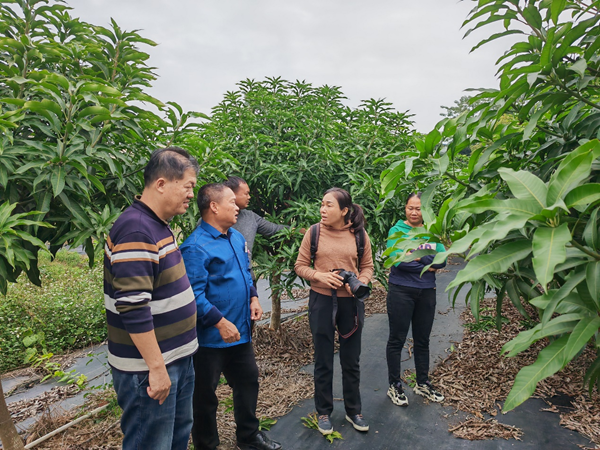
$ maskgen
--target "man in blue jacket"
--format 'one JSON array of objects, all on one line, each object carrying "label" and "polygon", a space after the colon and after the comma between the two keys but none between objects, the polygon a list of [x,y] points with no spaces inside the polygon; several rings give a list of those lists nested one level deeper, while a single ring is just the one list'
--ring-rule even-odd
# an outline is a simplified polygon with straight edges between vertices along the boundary
[{"label": "man in blue jacket", "polygon": [[262,309],[251,277],[246,242],[242,234],[231,228],[236,222],[239,210],[234,192],[222,184],[203,185],[198,194],[198,205],[202,215],[202,222],[180,247],[190,282],[195,295],[198,317],[197,332],[200,347],[195,357],[196,380],[194,394],[194,423],[192,429],[192,439],[197,450],[214,450],[219,444],[216,416],[218,401],[215,392],[222,372],[233,390],[234,414],[237,427],[236,433],[238,449],[247,450],[277,450],[282,447],[259,429],[259,422],[256,416],[256,410],[259,387],[258,378],[258,369],[251,340],[251,322],[262,317]]}]

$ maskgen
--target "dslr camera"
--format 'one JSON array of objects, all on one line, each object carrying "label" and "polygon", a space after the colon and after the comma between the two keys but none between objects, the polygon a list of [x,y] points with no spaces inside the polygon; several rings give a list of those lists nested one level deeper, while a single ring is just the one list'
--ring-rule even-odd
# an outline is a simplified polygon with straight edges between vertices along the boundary
[{"label": "dslr camera", "polygon": [[371,288],[367,285],[358,280],[357,275],[351,271],[347,271],[343,269],[333,269],[332,272],[335,272],[343,278],[343,283],[348,285],[352,294],[360,301],[363,302],[369,297],[371,292]]}]

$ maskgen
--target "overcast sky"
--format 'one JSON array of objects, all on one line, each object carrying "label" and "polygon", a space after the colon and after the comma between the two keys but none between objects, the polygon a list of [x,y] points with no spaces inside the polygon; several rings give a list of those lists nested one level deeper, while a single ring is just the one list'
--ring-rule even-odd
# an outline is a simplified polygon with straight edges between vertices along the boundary
[{"label": "overcast sky", "polygon": [[475,2],[451,0],[290,0],[69,0],[73,15],[93,24],[108,26],[111,16],[124,30],[141,29],[141,35],[157,42],[159,46],[142,48],[151,55],[149,64],[157,68],[158,79],[150,93],[163,101],[175,101],[186,109],[208,113],[238,81],[248,78],[260,80],[267,76],[280,76],[289,80],[305,80],[317,87],[324,84],[340,86],[348,99],[347,104],[354,107],[367,98],[385,98],[401,111],[409,110],[419,131],[428,132],[440,118],[441,105],[451,106],[466,88],[497,87],[494,62],[509,45],[504,43],[485,46],[470,54],[471,47],[491,32],[475,33],[464,40],[461,25]]}]

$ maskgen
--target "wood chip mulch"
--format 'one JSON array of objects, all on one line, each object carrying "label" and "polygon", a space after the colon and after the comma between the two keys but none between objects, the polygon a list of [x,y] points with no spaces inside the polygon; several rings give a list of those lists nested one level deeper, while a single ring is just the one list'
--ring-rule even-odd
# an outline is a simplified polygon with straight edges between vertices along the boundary
[{"label": "wood chip mulch", "polygon": [[[484,418],[484,414],[494,417],[500,412],[500,402],[505,400],[512,386],[515,377],[521,367],[532,364],[536,359],[539,352],[548,343],[547,339],[539,340],[527,350],[514,357],[509,358],[501,356],[501,347],[526,327],[524,319],[510,302],[504,301],[501,315],[509,320],[504,324],[499,332],[496,328],[484,331],[470,331],[465,327],[463,340],[456,344],[455,350],[432,372],[432,380],[445,396],[444,404],[454,407],[471,415],[468,419],[457,425],[451,425],[449,429],[458,437],[466,439],[495,438],[505,438],[510,435],[516,439],[519,434],[516,429],[507,429],[501,424],[496,425]],[[561,425],[578,432],[600,446],[600,397],[596,391],[591,399],[584,388],[582,378],[586,368],[595,359],[595,351],[588,347],[583,354],[558,373],[540,382],[533,396],[543,398],[551,407],[545,410],[560,413]],[[570,408],[552,407],[552,398],[563,394],[573,399]],[[485,313],[495,317],[495,299],[485,299],[481,306],[489,310]],[[468,324],[476,322],[469,310],[461,314],[461,319]],[[531,306],[525,305],[531,317],[536,317],[536,312]]]},{"label": "wood chip mulch", "polygon": [[72,385],[58,386],[53,388],[34,398],[9,403],[8,408],[13,421],[17,423],[39,414],[47,410],[49,406],[57,402],[76,395],[80,390],[77,385],[71,384]]},{"label": "wood chip mulch", "polygon": [[507,440],[512,439],[520,440],[523,433],[519,428],[512,426],[499,423],[496,419],[491,418],[486,420],[481,419],[477,417],[472,417],[449,429],[456,437],[468,440],[481,440],[502,438]]}]

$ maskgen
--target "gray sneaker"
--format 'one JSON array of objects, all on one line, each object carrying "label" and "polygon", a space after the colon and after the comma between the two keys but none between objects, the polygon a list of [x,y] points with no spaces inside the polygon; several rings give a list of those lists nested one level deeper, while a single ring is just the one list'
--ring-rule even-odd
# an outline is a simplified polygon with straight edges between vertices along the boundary
[{"label": "gray sneaker", "polygon": [[346,413],[346,420],[351,423],[356,430],[360,431],[365,432],[369,430],[369,426],[367,422],[363,418],[362,414],[358,414],[353,416],[348,416]]},{"label": "gray sneaker", "polygon": [[320,415],[318,418],[318,428],[319,432],[324,435],[328,435],[333,433],[333,427],[331,423],[329,415]]},{"label": "gray sneaker", "polygon": [[395,383],[391,384],[387,392],[387,395],[395,405],[400,406],[408,406],[408,400],[403,390],[401,383]]},{"label": "gray sneaker", "polygon": [[442,402],[445,397],[433,387],[429,381],[424,382],[426,383],[421,384],[417,383],[414,389],[415,393],[424,397],[434,402]]}]

